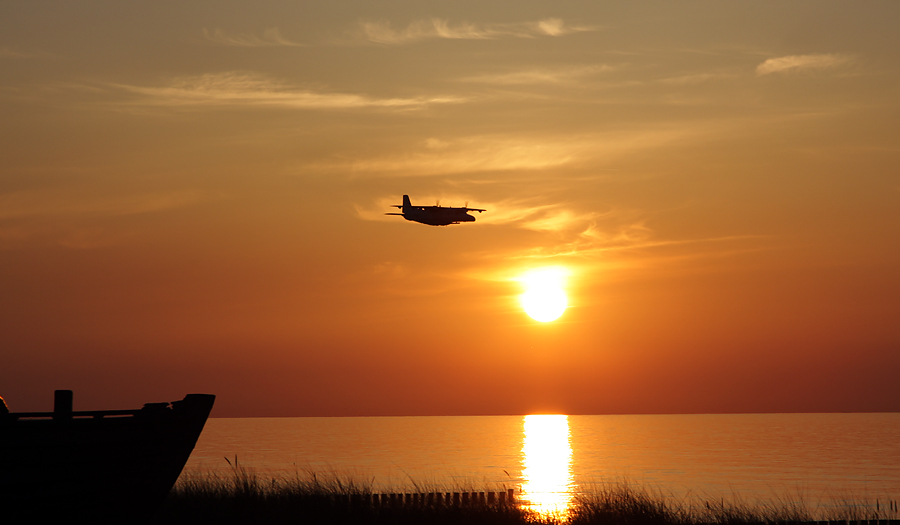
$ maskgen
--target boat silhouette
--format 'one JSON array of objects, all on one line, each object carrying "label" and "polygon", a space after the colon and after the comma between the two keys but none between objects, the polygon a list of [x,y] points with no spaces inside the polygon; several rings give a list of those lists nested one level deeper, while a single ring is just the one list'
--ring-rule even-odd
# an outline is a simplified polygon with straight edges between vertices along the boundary
[{"label": "boat silhouette", "polygon": [[53,412],[0,413],[0,521],[11,517],[10,523],[59,518],[69,521],[82,515],[92,522],[135,522],[149,517],[163,500],[176,481],[193,449],[213,406],[215,396],[206,394],[189,394],[181,400],[168,403],[149,403],[136,410],[72,411],[72,390],[56,390]]}]

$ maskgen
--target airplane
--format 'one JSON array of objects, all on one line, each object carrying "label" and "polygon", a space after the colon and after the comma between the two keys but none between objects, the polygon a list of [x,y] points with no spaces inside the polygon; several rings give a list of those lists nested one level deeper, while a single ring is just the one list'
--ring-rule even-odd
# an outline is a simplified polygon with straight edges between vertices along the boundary
[{"label": "airplane", "polygon": [[478,209],[465,207],[453,208],[455,207],[427,206],[413,206],[408,195],[403,195],[403,205],[392,205],[402,211],[402,213],[386,213],[386,215],[397,215],[402,216],[407,220],[434,226],[440,226],[454,224],[458,224],[462,222],[474,222],[475,218],[466,212],[477,211],[480,213],[486,211],[485,209]]}]

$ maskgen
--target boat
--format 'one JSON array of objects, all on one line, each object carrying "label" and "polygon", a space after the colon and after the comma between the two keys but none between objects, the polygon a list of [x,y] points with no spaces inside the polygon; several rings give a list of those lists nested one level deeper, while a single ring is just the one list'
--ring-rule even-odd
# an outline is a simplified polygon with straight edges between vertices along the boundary
[{"label": "boat", "polygon": [[215,396],[207,394],[188,394],[180,401],[146,404],[138,410],[72,411],[72,390],[56,390],[53,412],[7,412],[0,405],[0,522],[12,517],[11,523],[58,518],[69,520],[82,515],[93,522],[115,521],[122,523],[136,522],[151,516],[175,483],[191,453],[213,406]]}]

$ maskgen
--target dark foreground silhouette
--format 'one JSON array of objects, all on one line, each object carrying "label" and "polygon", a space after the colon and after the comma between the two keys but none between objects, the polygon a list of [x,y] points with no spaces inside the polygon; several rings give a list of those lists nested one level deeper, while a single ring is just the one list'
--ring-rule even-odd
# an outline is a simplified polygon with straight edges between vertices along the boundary
[{"label": "dark foreground silhouette", "polygon": [[567,516],[543,516],[530,511],[521,501],[499,496],[504,490],[494,492],[493,499],[487,496],[490,492],[468,492],[469,497],[463,498],[463,489],[449,492],[417,486],[408,494],[375,494],[368,485],[337,476],[299,475],[292,479],[260,477],[235,461],[231,478],[212,474],[184,476],[170,494],[155,517],[154,523],[171,525],[228,524],[398,524],[548,524],[620,525],[781,524],[810,523],[818,519],[829,519],[841,524],[848,521],[877,520],[882,524],[900,525],[896,502],[882,502],[878,509],[851,504],[831,510],[826,516],[819,516],[798,501],[783,500],[776,504],[750,505],[722,500],[698,501],[678,500],[623,484],[599,486],[590,493],[577,496]]},{"label": "dark foreground silhouette", "polygon": [[203,394],[189,394],[182,400],[169,403],[148,403],[142,409],[77,412],[72,410],[72,391],[56,390],[54,412],[0,413],[0,523],[33,523],[38,516],[45,522],[74,522],[86,517],[91,523],[105,522],[132,523],[149,519],[177,480],[202,430],[216,397]]}]

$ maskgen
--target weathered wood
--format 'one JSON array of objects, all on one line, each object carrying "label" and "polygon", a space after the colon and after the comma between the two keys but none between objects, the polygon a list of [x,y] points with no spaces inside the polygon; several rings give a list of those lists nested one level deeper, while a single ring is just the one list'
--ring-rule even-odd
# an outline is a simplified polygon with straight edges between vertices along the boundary
[{"label": "weathered wood", "polygon": [[444,493],[440,492],[420,493],[379,493],[349,496],[351,502],[364,502],[372,506],[380,507],[397,506],[419,507],[482,506],[496,507],[514,503],[514,489],[507,489],[506,491],[494,492],[450,492]]}]

